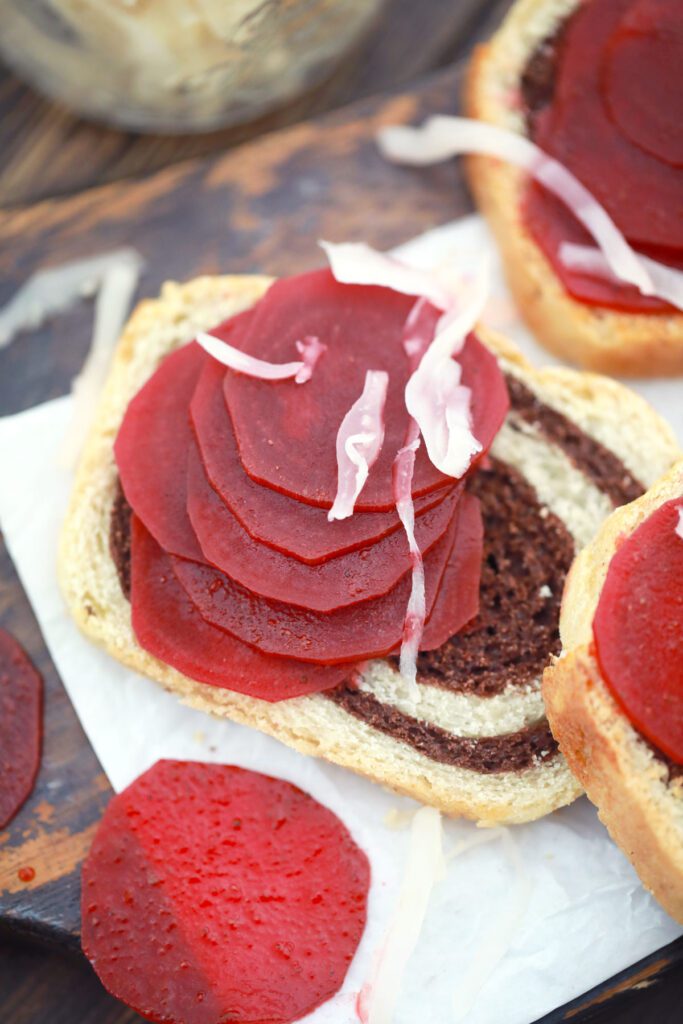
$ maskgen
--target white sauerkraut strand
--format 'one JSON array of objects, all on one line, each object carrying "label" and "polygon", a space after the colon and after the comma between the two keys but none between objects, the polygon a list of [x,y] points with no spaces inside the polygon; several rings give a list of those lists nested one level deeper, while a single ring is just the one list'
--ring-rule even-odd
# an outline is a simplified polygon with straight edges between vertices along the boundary
[{"label": "white sauerkraut strand", "polygon": [[404,620],[399,665],[401,675],[408,688],[408,696],[418,704],[420,693],[417,683],[417,658],[423,634],[426,615],[425,577],[422,555],[415,537],[415,520],[412,487],[415,454],[420,444],[418,425],[413,419],[406,445],[400,449],[396,456],[393,467],[393,480],[395,504],[408,541],[411,561],[411,590]]},{"label": "white sauerkraut strand", "polygon": [[442,472],[457,479],[465,474],[474,456],[481,451],[481,445],[472,432],[470,390],[461,383],[461,366],[452,358],[460,352],[467,336],[474,327],[482,312],[488,295],[489,281],[488,266],[482,262],[477,269],[467,295],[462,291],[463,300],[440,319],[435,335],[408,381],[405,392],[406,409],[418,424],[431,461]]},{"label": "white sauerkraut strand", "polygon": [[[417,681],[417,660],[426,618],[426,598],[424,569],[422,555],[416,540],[414,530],[415,517],[412,490],[415,455],[420,443],[420,428],[415,419],[411,417],[404,446],[397,452],[392,469],[395,506],[407,538],[411,559],[411,590],[404,620],[399,663],[400,673],[408,689],[408,697],[418,704],[421,697]],[[420,298],[414,305],[405,323],[402,342],[411,371],[415,371],[433,339],[430,324],[431,318],[422,319],[430,311],[427,298]]]},{"label": "white sauerkraut strand", "polygon": [[[564,242],[560,245],[559,256],[562,263],[570,270],[583,271],[591,275],[605,278],[610,281],[619,283],[619,279],[612,271],[603,253],[597,247],[580,245],[573,243]],[[656,297],[668,302],[677,309],[683,309],[683,272],[641,255],[639,258],[649,273],[653,283]]]},{"label": "white sauerkraut strand", "polygon": [[379,455],[384,439],[384,410],[389,378],[385,371],[367,370],[362,393],[346,414],[340,425],[336,441],[336,452],[338,472],[337,493],[327,517],[330,522],[347,518],[353,514],[356,501],[368,477],[370,469]]},{"label": "white sauerkraut strand", "polygon": [[206,332],[197,332],[196,342],[213,358],[230,369],[248,376],[263,380],[282,380],[294,378],[296,383],[303,383],[309,380],[318,360],[327,347],[315,337],[309,336],[302,341],[297,341],[296,346],[303,359],[282,364],[271,363],[249,355]]},{"label": "white sauerkraut strand", "polygon": [[396,911],[375,960],[373,975],[361,991],[358,1002],[359,1016],[363,1024],[391,1024],[408,962],[419,939],[434,884],[439,879],[443,866],[442,843],[442,823],[439,811],[431,807],[422,807],[414,816],[411,827],[410,845]]},{"label": "white sauerkraut strand", "polygon": [[332,273],[337,281],[344,284],[385,287],[402,294],[425,298],[440,310],[449,309],[453,301],[453,296],[437,274],[411,267],[389,255],[380,252],[363,243],[350,243],[334,244],[322,240],[318,242],[327,255]]},{"label": "white sauerkraut strand", "polygon": [[620,280],[635,285],[643,295],[657,295],[655,284],[642,258],[633,250],[606,211],[578,179],[563,165],[522,135],[485,122],[464,118],[438,115],[430,118],[420,127],[392,126],[381,129],[378,135],[379,148],[388,159],[406,164],[425,165],[446,160],[456,155],[475,154],[490,156],[521,167],[563,202],[591,235],[602,252],[611,270]]}]

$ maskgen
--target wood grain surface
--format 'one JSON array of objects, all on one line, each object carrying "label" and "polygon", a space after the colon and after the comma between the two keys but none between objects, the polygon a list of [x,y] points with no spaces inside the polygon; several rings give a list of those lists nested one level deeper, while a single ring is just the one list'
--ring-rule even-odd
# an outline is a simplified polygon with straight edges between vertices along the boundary
[{"label": "wood grain surface", "polygon": [[372,94],[400,86],[465,55],[476,38],[483,38],[499,19],[511,0],[386,0],[382,15],[367,35],[316,88],[257,120],[221,131],[192,136],[144,135],[123,132],[86,122],[32,91],[8,71],[0,72],[0,206],[24,203],[146,173],[186,158],[206,156],[224,151],[229,147]]},{"label": "wood grain surface", "polygon": [[[378,126],[457,109],[462,70],[453,66],[402,94],[368,99],[317,120],[264,136],[227,153],[180,162],[136,181],[119,181],[76,195],[42,201],[30,207],[0,211],[0,307],[35,269],[131,244],[147,261],[138,295],[155,295],[163,280],[219,271],[292,273],[323,261],[315,240],[361,238],[385,248],[466,212],[471,205],[455,164],[419,171],[388,166],[377,153],[373,138]],[[111,791],[57,677],[28,603],[5,550],[0,543],[0,624],[16,634],[46,678],[44,756],[35,792],[8,830],[0,835],[0,1013],[2,1024],[127,1024],[140,1019],[108,997],[86,965],[61,953],[37,954],[22,941],[37,938],[77,953],[79,926],[79,865]],[[0,174],[0,187],[15,200],[129,175],[184,156],[224,147],[231,139],[190,140],[186,149],[176,140],[155,141],[128,137],[113,161],[106,143],[109,132],[73,121],[57,128],[45,145],[42,177],[18,123],[12,125],[18,140]],[[83,360],[90,340],[92,304],[87,302],[0,350],[0,413],[15,412],[66,392]],[[683,950],[679,944],[545,1020],[554,1021],[674,1022],[683,991],[680,963]],[[502,7],[467,2],[458,13],[471,30],[485,31],[490,11]],[[433,54],[456,52],[463,40],[433,32]],[[22,106],[22,91],[7,78],[5,93],[0,82],[0,117],[9,94]],[[57,153],[70,137],[76,143],[60,164]],[[23,884],[17,871],[31,866],[36,878]],[[41,125],[43,101],[32,101],[36,124]],[[83,159],[91,142],[96,143],[91,162]],[[406,47],[406,62],[415,59]],[[412,28],[418,35],[418,14]]]}]

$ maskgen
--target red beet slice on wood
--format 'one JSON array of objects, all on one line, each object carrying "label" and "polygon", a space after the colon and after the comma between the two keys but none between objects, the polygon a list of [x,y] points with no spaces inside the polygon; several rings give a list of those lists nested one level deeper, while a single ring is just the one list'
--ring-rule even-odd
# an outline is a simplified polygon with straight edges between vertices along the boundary
[{"label": "red beet slice on wood", "polygon": [[133,510],[164,550],[189,558],[201,558],[201,552],[187,515],[185,477],[188,449],[193,437],[189,417],[189,404],[200,372],[208,357],[198,345],[193,343],[171,353],[130,403],[116,438],[114,451],[124,493]]},{"label": "red beet slice on wood", "polygon": [[0,629],[0,828],[5,828],[31,793],[39,769],[42,737],[42,679],[16,640],[5,630]]},{"label": "red beet slice on wood", "polygon": [[[372,599],[388,593],[411,568],[410,554],[405,536],[402,532],[394,532],[375,544],[314,566],[305,565],[252,539],[210,486],[196,450],[189,454],[187,493],[190,519],[206,561],[255,594],[303,609],[326,612]],[[452,491],[448,498],[416,521],[416,537],[423,555],[427,554],[448,529],[460,495]]]},{"label": "red beet slice on wood", "polygon": [[166,1024],[287,1024],[310,1012],[339,991],[364,930],[370,877],[369,862],[341,821],[332,812],[290,783],[235,767],[161,760],[109,803],[82,870],[82,938],[84,950],[106,988],[145,1017]]},{"label": "red beet slice on wood", "polygon": [[[374,543],[402,528],[394,508],[388,512],[356,514],[345,520],[328,523],[325,510],[298,501],[253,481],[245,472],[240,461],[231,421],[225,405],[223,390],[225,368],[213,360],[208,360],[200,376],[191,403],[191,417],[202,462],[211,485],[252,538],[306,564],[315,565]],[[416,518],[443,500],[446,490],[440,490],[414,500]],[[237,317],[212,333],[236,344],[234,333]],[[330,444],[334,449],[334,435],[330,435]]]},{"label": "red beet slice on wood", "polygon": [[170,556],[160,547],[138,518],[132,516],[132,574],[131,605],[133,630],[140,645],[156,658],[194,680],[273,702],[331,688],[348,677],[351,666],[318,666],[265,655],[204,621],[177,580],[172,568]]},{"label": "red beet slice on wood", "polygon": [[[190,561],[172,557],[173,568],[184,589],[203,618],[212,625],[225,630],[264,653],[320,664],[358,661],[370,657],[386,655],[399,643],[411,585],[410,575],[406,575],[395,587],[382,597],[328,613],[300,610],[283,603],[259,597],[215,569]],[[457,521],[457,512],[451,526],[425,559],[427,609],[431,612],[453,543]]]}]

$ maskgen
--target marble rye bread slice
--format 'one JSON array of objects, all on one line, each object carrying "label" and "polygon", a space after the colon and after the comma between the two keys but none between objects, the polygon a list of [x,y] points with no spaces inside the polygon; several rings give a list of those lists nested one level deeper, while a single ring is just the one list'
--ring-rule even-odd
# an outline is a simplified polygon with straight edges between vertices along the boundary
[{"label": "marble rye bread slice", "polygon": [[188,342],[196,334],[253,305],[269,286],[266,278],[206,276],[183,285],[166,283],[158,300],[143,302],[134,313],[118,346],[93,430],[86,444],[60,544],[59,575],[66,601],[83,632],[130,668],[146,674],[196,708],[258,728],[303,752],[330,760],[453,815],[463,815],[486,824],[529,821],[573,800],[581,792],[549,731],[540,690],[541,675],[550,655],[559,653],[559,606],[564,579],[576,551],[590,540],[609,511],[639,494],[676,459],[677,447],[668,428],[643,400],[613,381],[564,369],[533,370],[512,345],[488,332],[478,331],[506,372],[512,400],[510,413],[494,444],[489,464],[473,478],[473,492],[481,503],[485,531],[480,614],[465,630],[419,660],[420,703],[410,702],[392,659],[371,662],[358,687],[342,686],[274,704],[196,681],[151,656],[137,644],[131,626],[131,614],[109,546],[113,539],[125,576],[126,518],[116,501],[118,482],[112,446],[127,405],[169,352]]},{"label": "marble rye bread slice", "polygon": [[635,866],[644,884],[679,923],[683,923],[683,768],[648,742],[619,706],[606,682],[597,659],[593,634],[593,622],[607,572],[620,540],[629,535],[658,508],[673,499],[683,496],[683,462],[679,462],[641,498],[611,514],[593,541],[580,554],[571,571],[563,599],[560,626],[564,655],[545,670],[543,692],[550,721],[571,767],[597,808],[601,820]]}]

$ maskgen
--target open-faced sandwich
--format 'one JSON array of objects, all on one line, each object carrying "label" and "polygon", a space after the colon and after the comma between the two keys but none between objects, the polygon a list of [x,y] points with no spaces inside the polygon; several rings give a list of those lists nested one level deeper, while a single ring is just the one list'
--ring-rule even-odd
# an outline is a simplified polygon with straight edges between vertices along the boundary
[{"label": "open-faced sandwich", "polygon": [[562,606],[561,625],[563,653],[545,672],[543,690],[552,730],[571,766],[610,832],[633,863],[645,885],[676,920],[683,923],[683,462],[679,462],[645,495],[611,515],[591,544],[579,555],[568,578]]},{"label": "open-faced sandwich", "polygon": [[547,725],[540,689],[542,670],[559,647],[558,619],[562,588],[572,560],[614,508],[635,499],[676,460],[678,449],[668,428],[643,400],[611,380],[563,369],[534,371],[506,341],[475,326],[483,303],[481,281],[415,272],[362,246],[331,246],[329,268],[278,281],[252,277],[218,277],[166,285],[159,300],[142,302],[125,329],[80,467],[60,547],[60,581],[72,613],[85,633],[125,664],[153,678],[197,708],[256,727],[306,753],[326,758],[450,813],[489,823],[529,821],[573,800],[580,791]]},{"label": "open-faced sandwich", "polygon": [[560,356],[594,370],[622,375],[646,376],[683,373],[683,131],[680,113],[680,68],[683,61],[683,30],[679,0],[517,0],[493,38],[474,52],[466,81],[465,110],[469,118],[431,117],[421,129],[397,126],[380,131],[380,144],[386,155],[403,163],[426,164],[465,153],[472,192],[496,235],[508,281],[520,310],[541,343]]}]

